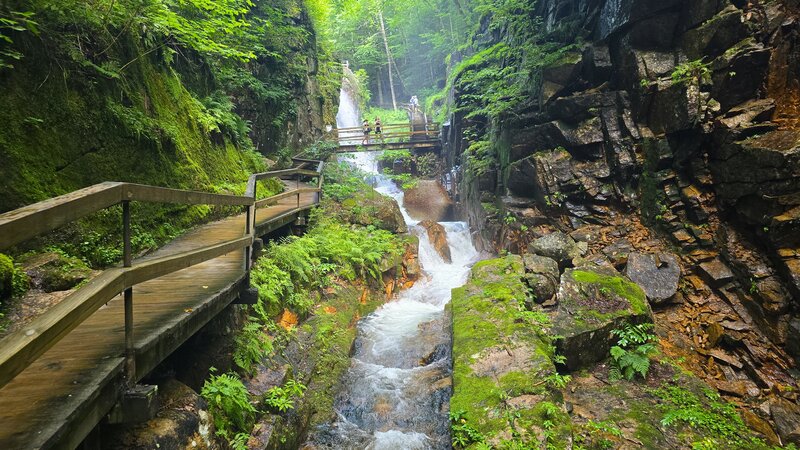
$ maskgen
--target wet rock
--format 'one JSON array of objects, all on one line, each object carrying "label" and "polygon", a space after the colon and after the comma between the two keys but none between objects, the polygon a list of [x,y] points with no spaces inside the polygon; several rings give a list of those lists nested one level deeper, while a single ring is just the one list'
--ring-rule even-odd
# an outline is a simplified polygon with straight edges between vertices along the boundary
[{"label": "wet rock", "polygon": [[451,263],[452,261],[450,249],[447,239],[447,232],[441,224],[428,220],[423,220],[418,224],[426,230],[430,243],[436,251],[446,263]]},{"label": "wet rock", "polygon": [[768,422],[752,412],[746,409],[742,409],[741,412],[742,418],[746,425],[750,428],[763,436],[770,445],[779,446],[781,443],[780,439],[777,435],[772,427]]},{"label": "wet rock", "polygon": [[718,123],[728,128],[736,128],[743,125],[748,125],[752,123],[765,121],[771,118],[775,110],[775,103],[774,99],[769,98],[765,99],[751,100],[729,110],[722,118],[718,119]]},{"label": "wet rock", "polygon": [[549,258],[537,255],[525,254],[523,258],[525,269],[525,273],[524,278],[530,289],[535,303],[542,303],[553,298],[557,291],[559,279],[559,269],[556,261]]},{"label": "wet rock", "polygon": [[622,0],[618,1],[610,1],[605,3],[601,11],[598,23],[597,37],[602,41],[617,31],[635,22],[647,17],[650,17],[663,10],[668,9],[680,3],[680,0],[667,0],[663,1],[645,0]]},{"label": "wet rock", "polygon": [[627,264],[630,253],[632,250],[632,245],[626,238],[616,239],[614,243],[603,248],[602,252],[616,268],[621,268]]},{"label": "wet rock", "polygon": [[109,426],[103,433],[103,447],[108,449],[157,448],[165,450],[180,450],[189,448],[206,449],[217,447],[212,444],[213,432],[211,419],[206,410],[206,402],[189,387],[173,379],[171,379],[159,385],[159,399],[162,406],[155,418],[147,422],[133,426],[125,425]]},{"label": "wet rock", "polygon": [[511,164],[508,185],[509,189],[515,194],[520,196],[537,199],[541,204],[545,204],[553,194],[574,190],[580,184],[572,170],[572,156],[565,149],[555,149],[555,150],[540,152]]},{"label": "wet rock", "polygon": [[587,251],[588,247],[585,242],[576,243],[571,237],[561,232],[554,232],[537,239],[530,244],[528,250],[533,253],[553,259],[560,265],[565,265],[574,259],[584,255]]},{"label": "wet rock", "polygon": [[784,444],[789,443],[800,444],[800,406],[793,402],[779,397],[772,400],[769,405],[776,430]]},{"label": "wet rock", "polygon": [[403,203],[410,216],[417,220],[428,220],[436,222],[448,220],[452,214],[453,203],[446,191],[438,181],[434,180],[418,180],[414,187],[405,190]]},{"label": "wet rock", "polygon": [[669,301],[677,291],[681,273],[680,265],[676,256],[672,254],[663,253],[653,254],[645,254],[634,252],[629,255],[626,270],[626,275],[643,289],[651,304],[661,304]]},{"label": "wet rock", "polygon": [[80,259],[63,255],[58,253],[49,252],[30,257],[22,260],[21,262],[25,270],[31,278],[32,285],[47,292],[61,291],[70,289],[87,279],[92,275],[92,270]]},{"label": "wet rock", "polygon": [[728,266],[719,259],[717,258],[714,260],[702,263],[699,266],[703,273],[713,282],[714,286],[721,286],[734,279],[734,275]]},{"label": "wet rock", "polygon": [[767,75],[771,51],[760,44],[748,43],[728,51],[712,65],[715,71],[713,75],[713,87],[711,93],[713,98],[719,102],[723,111],[750,99],[757,98],[759,90],[762,86]]},{"label": "wet rock", "polygon": [[617,272],[612,268],[593,265],[584,265],[574,269],[567,269],[561,278],[558,294],[558,305],[553,317],[552,333],[563,337],[556,344],[558,353],[566,357],[565,365],[569,371],[579,370],[606,358],[612,345],[617,342],[610,332],[620,327],[626,322],[639,323],[652,320],[652,315],[644,292],[640,287]]}]

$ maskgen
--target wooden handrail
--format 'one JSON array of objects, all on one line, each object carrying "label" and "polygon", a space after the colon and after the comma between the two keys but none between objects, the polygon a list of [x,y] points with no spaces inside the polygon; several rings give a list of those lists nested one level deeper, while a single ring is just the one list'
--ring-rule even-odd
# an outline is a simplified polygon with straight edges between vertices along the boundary
[{"label": "wooden handrail", "polygon": [[[160,277],[252,245],[255,236],[249,220],[244,237],[173,255],[144,260],[132,267],[107,269],[26,326],[0,340],[0,389],[44,353],[112,298],[140,283]],[[252,175],[248,181],[248,191],[252,183],[254,194],[256,181],[264,178],[294,175],[318,177],[317,188],[300,188],[255,202],[255,195],[240,196],[188,191],[129,183],[110,182],[102,183],[0,215],[0,249],[11,246],[121,202],[125,211],[130,201],[194,204],[212,204],[232,206],[247,206],[251,212],[259,205],[297,195],[299,203],[301,193],[321,192],[323,162],[314,160],[295,160],[302,163],[295,168]],[[301,168],[314,163],[317,170],[307,170]]]}]

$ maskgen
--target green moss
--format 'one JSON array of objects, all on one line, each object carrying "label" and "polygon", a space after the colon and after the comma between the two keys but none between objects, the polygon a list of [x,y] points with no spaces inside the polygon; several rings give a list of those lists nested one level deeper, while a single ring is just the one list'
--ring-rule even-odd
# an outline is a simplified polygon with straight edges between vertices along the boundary
[{"label": "green moss", "polygon": [[[524,395],[541,395],[548,401],[561,402],[558,392],[550,390],[543,379],[555,372],[550,341],[537,325],[522,319],[521,309],[528,289],[520,277],[525,274],[522,259],[514,254],[503,258],[480,261],[473,267],[469,281],[463,286],[453,290],[450,306],[453,319],[453,395],[451,399],[451,411],[463,411],[470,425],[488,439],[501,439],[514,433],[519,433],[514,444],[510,441],[503,445],[516,445],[522,442],[532,442],[552,432],[555,448],[563,448],[569,437],[569,417],[559,408],[554,418],[558,423],[546,422],[550,428],[540,436],[532,436],[530,429],[544,430],[545,420],[540,409],[514,406],[512,399]],[[502,373],[478,375],[476,367],[482,367],[491,359],[505,352],[528,355],[524,361]]]},{"label": "green moss", "polygon": [[6,299],[10,297],[13,291],[12,281],[15,270],[12,258],[4,254],[0,254],[0,299]]},{"label": "green moss", "polygon": [[607,289],[622,298],[626,299],[630,304],[632,311],[636,314],[648,314],[647,300],[644,292],[638,285],[619,276],[609,276],[590,271],[574,270],[571,273],[574,280],[578,282],[595,284],[600,286],[600,289]]}]

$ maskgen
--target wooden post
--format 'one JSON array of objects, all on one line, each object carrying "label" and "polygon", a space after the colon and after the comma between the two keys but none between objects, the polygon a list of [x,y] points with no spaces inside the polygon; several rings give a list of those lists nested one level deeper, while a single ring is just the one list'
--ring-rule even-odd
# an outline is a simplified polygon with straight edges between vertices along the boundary
[{"label": "wooden post", "polygon": [[[125,333],[125,365],[126,381],[129,386],[133,385],[136,381],[135,353],[134,342],[133,303],[133,287],[124,290],[124,311]],[[131,230],[131,222],[130,201],[122,200],[123,218],[123,267],[132,267]]]},{"label": "wooden post", "polygon": [[301,176],[297,175],[296,184],[296,189],[298,190],[297,195],[297,207],[299,210],[300,206],[300,200],[299,183],[300,177]]}]

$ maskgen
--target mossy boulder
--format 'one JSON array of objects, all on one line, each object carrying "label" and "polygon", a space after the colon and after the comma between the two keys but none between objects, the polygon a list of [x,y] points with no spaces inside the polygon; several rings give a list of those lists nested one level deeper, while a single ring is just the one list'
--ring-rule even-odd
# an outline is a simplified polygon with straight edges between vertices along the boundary
[{"label": "mossy boulder", "polygon": [[80,259],[53,252],[49,252],[27,258],[22,261],[26,271],[31,277],[34,286],[39,288],[46,292],[62,291],[71,289],[88,278],[92,275],[92,270]]},{"label": "mossy boulder", "polygon": [[[484,437],[486,443],[496,445],[505,440],[521,440],[526,443],[542,443],[546,435],[551,435],[550,442],[558,448],[564,448],[571,439],[570,421],[561,399],[561,393],[548,387],[545,378],[556,373],[551,347],[541,329],[520,318],[529,289],[522,278],[525,272],[521,256],[512,255],[504,258],[478,262],[473,268],[469,281],[462,287],[454,289],[450,306],[453,319],[453,394],[450,407],[451,412],[460,416],[459,422],[474,429]],[[545,421],[556,425],[545,433]],[[514,436],[514,429],[521,434]]]},{"label": "mossy boulder", "polygon": [[529,246],[529,252],[537,254],[554,260],[559,263],[562,267],[570,262],[574,259],[584,255],[588,248],[588,244],[584,242],[577,242],[571,237],[561,232],[553,232],[535,240]]},{"label": "mossy boulder", "polygon": [[558,295],[558,307],[552,314],[553,325],[552,333],[560,337],[556,342],[557,351],[566,357],[565,365],[569,371],[579,370],[606,358],[616,341],[611,332],[626,322],[639,323],[652,321],[652,314],[644,292],[640,287],[610,267],[603,267],[586,263],[574,269],[567,269],[561,277]]},{"label": "mossy boulder", "polygon": [[358,192],[352,197],[341,202],[337,212],[340,219],[348,223],[366,226],[373,226],[396,233],[405,233],[407,229],[403,216],[396,201],[373,190]]},{"label": "mossy boulder", "polygon": [[13,278],[15,270],[13,260],[8,256],[0,253],[0,299],[4,299],[10,297],[13,292]]}]

